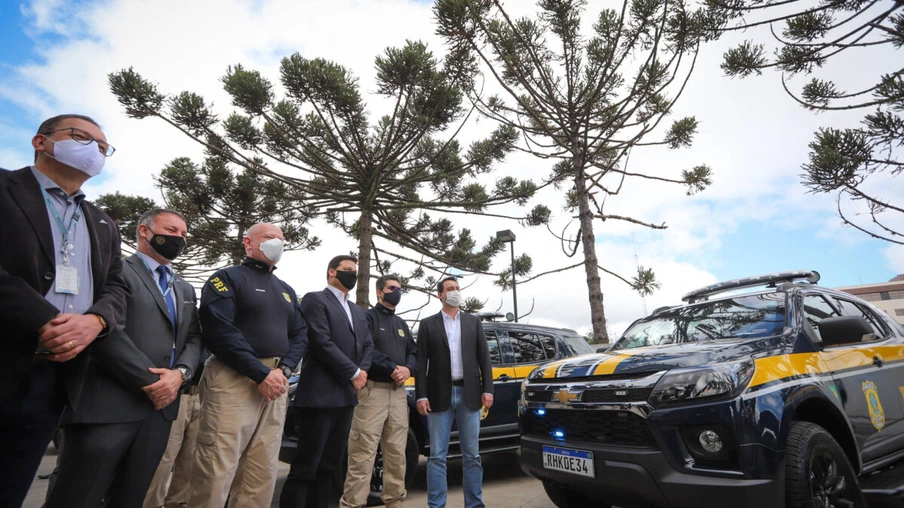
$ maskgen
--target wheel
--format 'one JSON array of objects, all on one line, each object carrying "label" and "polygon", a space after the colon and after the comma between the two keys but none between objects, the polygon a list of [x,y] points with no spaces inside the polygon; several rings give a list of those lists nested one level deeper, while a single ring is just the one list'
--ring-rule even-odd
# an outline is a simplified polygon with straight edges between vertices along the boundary
[{"label": "wheel", "polygon": [[861,492],[856,475],[845,453],[830,434],[821,426],[808,422],[793,422],[790,430],[786,450],[785,481],[786,508],[866,508],[866,504]]},{"label": "wheel", "polygon": [[589,499],[582,493],[571,490],[564,486],[550,481],[543,481],[543,486],[549,499],[559,508],[611,508],[611,504],[596,502]]}]

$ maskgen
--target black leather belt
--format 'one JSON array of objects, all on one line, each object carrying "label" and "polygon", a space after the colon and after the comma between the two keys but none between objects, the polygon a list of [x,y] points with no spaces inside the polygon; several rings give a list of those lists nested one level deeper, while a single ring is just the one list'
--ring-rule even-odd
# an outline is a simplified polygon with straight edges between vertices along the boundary
[{"label": "black leather belt", "polygon": [[462,379],[458,379],[460,380],[452,380],[452,385],[454,386],[463,387],[464,385],[464,380]]}]

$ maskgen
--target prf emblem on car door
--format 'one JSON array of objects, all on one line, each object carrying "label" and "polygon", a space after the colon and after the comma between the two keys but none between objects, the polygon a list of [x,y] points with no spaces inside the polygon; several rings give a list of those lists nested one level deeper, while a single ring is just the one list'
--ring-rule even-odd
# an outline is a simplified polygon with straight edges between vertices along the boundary
[{"label": "prf emblem on car door", "polygon": [[882,407],[877,388],[874,382],[870,381],[866,381],[862,383],[862,387],[867,403],[871,421],[874,426],[878,431],[885,427],[885,418],[884,411]]}]

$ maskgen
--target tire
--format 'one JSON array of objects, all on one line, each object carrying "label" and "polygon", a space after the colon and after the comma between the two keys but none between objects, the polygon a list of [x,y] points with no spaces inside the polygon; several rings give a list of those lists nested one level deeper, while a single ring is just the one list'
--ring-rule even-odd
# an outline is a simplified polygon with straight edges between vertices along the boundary
[{"label": "tire", "polygon": [[582,493],[571,490],[564,486],[550,481],[542,481],[545,492],[549,498],[557,508],[611,508],[611,504],[596,502],[589,499]]},{"label": "tire", "polygon": [[793,422],[788,437],[785,461],[785,495],[787,508],[866,508],[866,504],[859,486],[856,475],[845,453],[831,435],[821,426],[808,422]]},{"label": "tire", "polygon": [[[419,454],[419,446],[416,438],[413,432],[409,429],[406,447],[406,470],[405,481],[406,489],[411,488],[417,473]],[[382,491],[382,471],[383,467],[382,450],[378,448],[373,472],[371,480],[371,490],[367,500],[366,506],[382,506],[383,502],[380,496]],[[339,499],[344,488],[344,484],[348,465],[347,452],[341,466],[334,476],[334,498]]]}]

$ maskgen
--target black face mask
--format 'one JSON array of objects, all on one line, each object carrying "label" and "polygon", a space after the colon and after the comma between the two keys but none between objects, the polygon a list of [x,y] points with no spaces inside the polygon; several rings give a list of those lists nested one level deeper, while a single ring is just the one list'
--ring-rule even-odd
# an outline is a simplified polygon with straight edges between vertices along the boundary
[{"label": "black face mask", "polygon": [[357,279],[357,271],[337,271],[336,277],[339,281],[346,289],[350,291],[355,287]]},{"label": "black face mask", "polygon": [[182,236],[174,235],[161,235],[155,234],[149,242],[153,249],[162,256],[169,260],[173,260],[181,254],[186,244],[186,240]]},{"label": "black face mask", "polygon": [[402,296],[401,290],[397,290],[390,293],[383,293],[383,301],[395,307],[399,304]]}]

